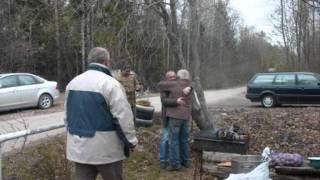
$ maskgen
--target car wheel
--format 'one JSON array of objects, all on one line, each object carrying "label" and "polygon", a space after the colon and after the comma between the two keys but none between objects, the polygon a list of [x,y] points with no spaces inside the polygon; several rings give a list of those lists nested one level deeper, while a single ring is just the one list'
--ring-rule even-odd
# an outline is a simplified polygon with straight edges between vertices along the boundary
[{"label": "car wheel", "polygon": [[261,100],[262,107],[263,106],[267,108],[274,107],[276,104],[276,100],[273,95],[269,94],[265,95],[264,95]]},{"label": "car wheel", "polygon": [[38,104],[39,108],[44,109],[50,108],[53,104],[53,100],[51,96],[48,94],[42,94],[39,99]]}]

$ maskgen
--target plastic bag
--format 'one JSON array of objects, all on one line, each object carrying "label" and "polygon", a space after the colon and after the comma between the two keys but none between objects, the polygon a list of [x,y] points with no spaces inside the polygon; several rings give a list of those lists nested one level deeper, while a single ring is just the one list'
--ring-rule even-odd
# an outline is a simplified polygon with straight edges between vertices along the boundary
[{"label": "plastic bag", "polygon": [[303,165],[303,163],[304,159],[302,155],[295,153],[296,154],[285,153],[281,153],[273,152],[275,153],[271,153],[271,167],[280,166],[284,166],[299,167]]},{"label": "plastic bag", "polygon": [[230,174],[230,176],[225,180],[269,180],[269,164],[268,162],[264,162],[262,163],[250,172],[249,173],[235,174]]},{"label": "plastic bag", "polygon": [[271,151],[269,147],[266,147],[263,151],[261,155],[262,156],[262,160],[265,161],[270,161],[271,160],[270,155],[271,157]]},{"label": "plastic bag", "polygon": [[230,176],[225,180],[269,180],[269,164],[271,152],[269,147],[266,147],[263,151],[261,155],[262,156],[262,160],[266,162],[264,162],[262,163],[250,172],[248,173],[234,174],[230,174]]}]

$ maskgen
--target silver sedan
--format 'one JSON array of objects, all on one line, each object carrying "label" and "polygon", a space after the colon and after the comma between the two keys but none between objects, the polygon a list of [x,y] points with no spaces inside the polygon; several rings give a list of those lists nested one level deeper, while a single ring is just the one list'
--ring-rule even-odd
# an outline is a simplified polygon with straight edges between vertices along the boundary
[{"label": "silver sedan", "polygon": [[57,98],[59,97],[58,85],[57,82],[45,80],[45,79],[35,75],[27,73],[10,73],[6,74],[0,74],[0,111],[29,107],[38,107],[42,109],[46,109],[52,106]]}]

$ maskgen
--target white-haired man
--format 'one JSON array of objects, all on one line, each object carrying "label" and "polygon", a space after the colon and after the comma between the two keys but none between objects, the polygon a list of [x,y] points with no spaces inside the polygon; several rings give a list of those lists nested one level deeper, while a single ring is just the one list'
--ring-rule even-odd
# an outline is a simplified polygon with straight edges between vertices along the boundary
[{"label": "white-haired man", "polygon": [[112,77],[110,71],[111,65],[111,61],[109,53],[105,48],[97,47],[89,51],[88,60],[89,64],[87,70],[73,79],[67,86],[66,91],[66,103],[65,101],[66,113],[67,141],[67,159],[71,161],[75,162],[76,176],[76,180],[95,180],[99,173],[104,180],[122,180],[122,162],[126,157],[127,153],[131,150],[132,152],[138,141],[135,134],[132,112],[123,88],[119,82]]}]

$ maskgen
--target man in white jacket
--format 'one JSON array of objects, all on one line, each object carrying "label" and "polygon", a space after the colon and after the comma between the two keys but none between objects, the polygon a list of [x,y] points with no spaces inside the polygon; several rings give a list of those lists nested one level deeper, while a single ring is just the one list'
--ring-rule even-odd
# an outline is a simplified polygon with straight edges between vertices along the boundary
[{"label": "man in white jacket", "polygon": [[96,47],[89,52],[88,59],[89,64],[86,72],[83,73],[74,78],[67,86],[66,91],[66,99],[65,103],[66,111],[67,143],[67,159],[71,161],[75,162],[77,180],[94,180],[99,173],[105,180],[122,180],[122,162],[134,148],[138,142],[135,133],[133,115],[124,90],[121,84],[111,76],[110,70],[111,66],[111,60],[108,50],[100,47]]}]

